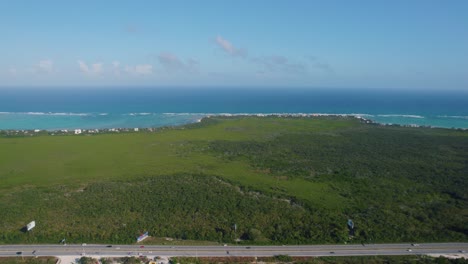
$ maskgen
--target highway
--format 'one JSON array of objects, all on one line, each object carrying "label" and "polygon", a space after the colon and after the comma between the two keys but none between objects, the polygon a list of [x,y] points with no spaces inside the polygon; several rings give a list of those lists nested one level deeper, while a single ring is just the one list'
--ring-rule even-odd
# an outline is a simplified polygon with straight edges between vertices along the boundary
[{"label": "highway", "polygon": [[433,254],[462,254],[468,257],[468,243],[434,243],[413,245],[409,244],[375,244],[363,245],[359,244],[349,245],[301,245],[293,246],[289,245],[285,246],[235,246],[231,245],[221,246],[182,246],[134,245],[108,245],[96,244],[78,245],[74,244],[62,245],[0,245],[0,257],[9,256],[79,256],[81,255],[94,257],[105,256],[113,256],[117,257],[130,256],[146,256],[150,257],[157,256],[215,257],[238,256],[247,256],[254,257],[279,255],[302,256],[353,256],[386,255],[410,255]]}]

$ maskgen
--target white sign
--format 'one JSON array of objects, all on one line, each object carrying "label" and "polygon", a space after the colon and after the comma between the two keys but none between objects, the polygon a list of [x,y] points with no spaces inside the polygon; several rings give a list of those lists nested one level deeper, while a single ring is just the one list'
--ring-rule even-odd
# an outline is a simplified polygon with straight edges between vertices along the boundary
[{"label": "white sign", "polygon": [[141,242],[142,241],[148,237],[148,232],[145,232],[145,233],[141,235],[137,238],[137,242]]},{"label": "white sign", "polygon": [[33,221],[28,224],[27,224],[26,228],[27,226],[27,231],[29,231],[35,227],[35,221]]}]

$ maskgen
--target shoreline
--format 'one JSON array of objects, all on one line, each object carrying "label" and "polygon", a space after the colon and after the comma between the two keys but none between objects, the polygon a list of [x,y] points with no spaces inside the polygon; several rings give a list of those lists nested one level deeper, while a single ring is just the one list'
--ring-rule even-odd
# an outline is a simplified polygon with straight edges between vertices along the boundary
[{"label": "shoreline", "polygon": [[[0,129],[0,136],[14,136],[57,135],[90,135],[97,134],[120,133],[140,133],[157,132],[161,130],[169,129],[184,128],[185,126],[200,123],[205,119],[209,119],[215,117],[222,117],[226,118],[235,117],[258,117],[301,118],[341,117],[342,118],[352,118],[356,119],[362,123],[372,125],[396,127],[417,128],[446,129],[451,130],[468,131],[468,128],[451,128],[427,125],[409,124],[403,124],[381,123],[363,116],[374,116],[376,115],[364,114],[338,114],[316,113],[257,113],[253,114],[249,113],[221,113],[217,114],[199,113],[162,113],[165,115],[185,115],[202,116],[202,117],[184,124],[154,127],[121,127],[109,128],[73,129],[75,128],[67,129]],[[405,116],[414,117],[417,115],[387,115],[390,116]],[[80,114],[70,114],[77,117]],[[144,113],[144,115],[148,115],[150,113]],[[103,115],[101,112],[99,115]],[[418,115],[416,118],[420,118]]]}]

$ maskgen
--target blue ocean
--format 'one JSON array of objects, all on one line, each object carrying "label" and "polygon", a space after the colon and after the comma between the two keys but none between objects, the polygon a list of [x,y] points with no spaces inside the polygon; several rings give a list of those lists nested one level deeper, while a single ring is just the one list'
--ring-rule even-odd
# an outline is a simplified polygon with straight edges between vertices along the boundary
[{"label": "blue ocean", "polygon": [[1,88],[0,93],[0,129],[41,129],[48,130],[71,129],[155,127],[179,125],[195,122],[208,115],[229,114],[292,114],[296,113],[315,114],[346,114],[363,117],[384,124],[419,125],[449,128],[459,128],[468,129],[468,91],[418,91],[363,89],[337,89],[239,88],[130,88],[102,88],[49,88]]}]

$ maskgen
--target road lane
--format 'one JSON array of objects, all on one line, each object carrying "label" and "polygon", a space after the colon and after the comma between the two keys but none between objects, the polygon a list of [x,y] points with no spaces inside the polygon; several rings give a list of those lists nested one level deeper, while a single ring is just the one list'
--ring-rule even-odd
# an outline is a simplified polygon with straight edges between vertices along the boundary
[{"label": "road lane", "polygon": [[280,255],[301,256],[354,256],[377,255],[409,255],[432,254],[461,254],[461,251],[468,252],[468,243],[441,243],[421,244],[415,246],[400,243],[396,244],[344,245],[308,245],[286,246],[168,246],[146,245],[142,248],[138,245],[110,245],[89,244],[85,246],[79,245],[0,245],[0,256],[78,256],[83,254],[87,256],[113,256],[117,257],[128,256],[137,256],[141,255],[150,256],[180,256],[205,257],[246,256],[256,257]]}]

